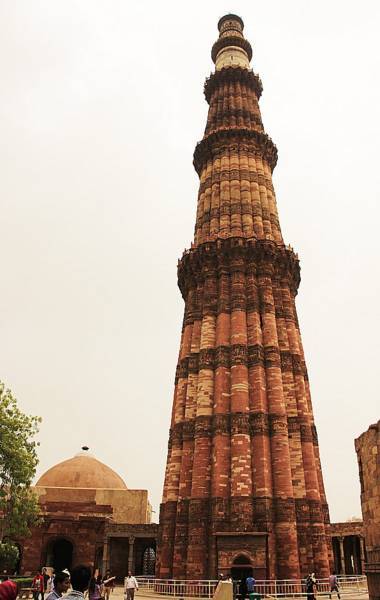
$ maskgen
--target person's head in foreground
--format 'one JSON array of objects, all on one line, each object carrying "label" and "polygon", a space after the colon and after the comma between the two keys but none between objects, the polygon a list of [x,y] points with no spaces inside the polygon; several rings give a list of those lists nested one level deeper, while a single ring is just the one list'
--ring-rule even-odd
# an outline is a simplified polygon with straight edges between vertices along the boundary
[{"label": "person's head in foreground", "polygon": [[16,600],[18,593],[18,587],[16,583],[15,582],[8,579],[9,580],[3,581],[0,585],[0,600]]},{"label": "person's head in foreground", "polygon": [[88,588],[92,573],[90,568],[84,565],[78,565],[72,570],[71,575],[71,585],[74,591],[79,591],[84,593]]},{"label": "person's head in foreground", "polygon": [[54,588],[57,593],[61,596],[67,592],[70,586],[70,577],[64,572],[58,572],[54,577]]}]

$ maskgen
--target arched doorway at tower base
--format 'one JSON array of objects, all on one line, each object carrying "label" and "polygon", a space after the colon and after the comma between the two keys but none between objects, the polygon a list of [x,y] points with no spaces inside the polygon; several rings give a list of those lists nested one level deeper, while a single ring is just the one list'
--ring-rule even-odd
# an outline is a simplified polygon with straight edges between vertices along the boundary
[{"label": "arched doorway at tower base", "polygon": [[240,580],[245,576],[252,575],[257,580],[263,580],[268,579],[268,536],[266,532],[221,532],[216,534],[217,568],[217,573],[230,574],[235,581]]},{"label": "arched doorway at tower base", "polygon": [[231,576],[234,581],[245,582],[246,578],[253,575],[253,566],[250,559],[245,555],[238,555],[234,560],[231,566],[230,570]]}]

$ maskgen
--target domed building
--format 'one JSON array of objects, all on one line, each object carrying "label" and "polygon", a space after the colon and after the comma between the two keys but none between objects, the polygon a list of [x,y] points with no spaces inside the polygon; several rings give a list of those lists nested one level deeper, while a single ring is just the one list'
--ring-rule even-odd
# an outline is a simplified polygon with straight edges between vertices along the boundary
[{"label": "domed building", "polygon": [[52,567],[56,570],[70,568],[76,564],[83,563],[90,565],[104,573],[108,568],[121,580],[130,568],[136,574],[154,574],[154,566],[157,531],[157,525],[151,523],[151,508],[147,490],[131,490],[117,473],[90,454],[87,447],[83,447],[81,453],[52,467],[41,476],[34,487],[41,509],[41,524],[32,530],[32,536],[20,542],[21,554],[21,562],[20,569],[23,574],[30,574],[42,566]]},{"label": "domed building", "polygon": [[70,488],[111,489],[128,489],[122,478],[114,471],[109,467],[98,460],[86,450],[82,450],[72,458],[59,463],[51,468],[41,476],[36,485],[38,487]]}]

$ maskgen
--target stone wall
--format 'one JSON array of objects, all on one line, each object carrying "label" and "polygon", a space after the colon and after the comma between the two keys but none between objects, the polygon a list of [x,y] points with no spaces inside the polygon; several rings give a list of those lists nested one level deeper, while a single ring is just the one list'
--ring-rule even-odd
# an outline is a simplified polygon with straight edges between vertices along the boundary
[{"label": "stone wall", "polygon": [[[96,567],[102,566],[104,535],[106,523],[138,525],[149,526],[151,511],[147,490],[73,488],[36,486],[34,490],[38,497],[41,510],[42,521],[40,526],[33,529],[31,537],[20,541],[22,556],[20,568],[23,574],[34,573],[41,566],[55,567],[54,546],[62,540],[72,546],[72,552],[65,566],[69,568],[78,563],[84,563]],[[122,555],[117,566],[124,575],[127,567]],[[116,562],[120,553],[115,550]]]},{"label": "stone wall", "polygon": [[373,425],[355,441],[355,446],[358,460],[361,489],[361,499],[367,555],[366,569],[368,581],[370,600],[380,600],[380,420],[378,423]]},{"label": "stone wall", "polygon": [[[31,537],[21,541],[22,554],[20,567],[21,573],[27,575],[35,573],[37,569],[43,566],[57,566],[50,564],[54,545],[61,540],[69,542],[72,547],[72,554],[61,568],[70,568],[76,564],[82,563],[95,566],[97,553],[102,551],[105,521],[104,516],[84,518],[57,516],[57,518],[45,518],[39,527],[33,529]],[[66,508],[62,506],[62,514]]]},{"label": "stone wall", "polygon": [[[87,509],[84,511],[79,508],[79,504],[83,507],[89,503],[97,507],[108,506],[112,507],[113,522],[137,524],[150,522],[151,514],[151,508],[148,498],[148,490],[114,489],[69,488],[62,488],[35,486],[34,490],[39,498],[39,502],[43,509],[52,503],[63,502],[72,504],[77,502],[79,511],[87,513]],[[100,512],[95,507],[95,512]]]}]

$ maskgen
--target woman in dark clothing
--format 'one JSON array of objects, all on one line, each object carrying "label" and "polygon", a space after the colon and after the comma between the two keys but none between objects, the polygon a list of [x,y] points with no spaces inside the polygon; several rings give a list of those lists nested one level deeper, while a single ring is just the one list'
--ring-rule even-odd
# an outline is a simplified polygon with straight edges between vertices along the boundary
[{"label": "woman in dark clothing", "polygon": [[314,573],[312,573],[307,577],[306,582],[306,586],[307,600],[316,600],[317,587],[316,583],[316,579]]},{"label": "woman in dark clothing", "polygon": [[240,582],[239,587],[239,596],[241,600],[245,600],[245,599],[247,596],[247,589],[246,578],[243,577]]}]

